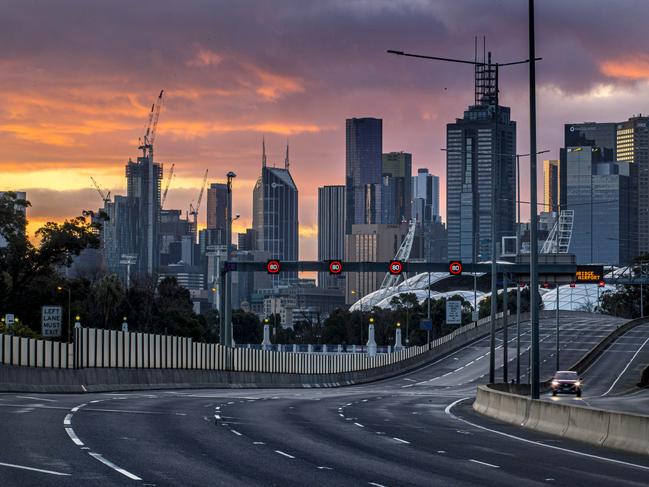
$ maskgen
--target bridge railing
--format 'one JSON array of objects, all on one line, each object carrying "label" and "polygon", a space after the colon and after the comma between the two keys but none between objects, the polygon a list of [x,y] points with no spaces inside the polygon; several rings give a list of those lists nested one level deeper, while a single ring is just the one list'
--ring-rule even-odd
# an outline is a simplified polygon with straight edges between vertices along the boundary
[{"label": "bridge railing", "polygon": [[463,326],[427,345],[409,347],[398,352],[378,354],[372,357],[364,353],[349,353],[339,354],[271,351],[248,348],[231,348],[212,343],[196,342],[192,338],[155,334],[86,328],[75,329],[74,340],[71,344],[61,342],[12,336],[0,334],[0,364],[17,366],[59,368],[111,368],[182,369],[299,374],[324,374],[359,371],[394,364],[417,356],[446,343],[459,335],[488,323],[488,318]]}]

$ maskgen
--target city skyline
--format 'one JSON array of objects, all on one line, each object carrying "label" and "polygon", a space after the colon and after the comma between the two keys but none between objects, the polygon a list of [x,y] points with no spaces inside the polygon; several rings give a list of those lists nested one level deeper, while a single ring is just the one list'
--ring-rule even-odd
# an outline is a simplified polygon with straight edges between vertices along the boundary
[{"label": "city skyline", "polygon": [[[160,121],[156,156],[167,168],[175,162],[176,172],[165,207],[186,211],[199,192],[203,171],[210,169],[210,182],[222,182],[222,175],[236,166],[235,211],[243,215],[235,225],[235,233],[251,225],[251,192],[256,179],[259,141],[265,134],[270,160],[281,160],[287,137],[294,153],[292,171],[300,190],[301,247],[305,258],[316,256],[317,186],[344,184],[344,119],[351,117],[376,117],[384,120],[383,152],[406,151],[413,154],[413,173],[423,166],[445,181],[444,126],[472,99],[472,70],[461,66],[438,69],[434,64],[387,56],[385,49],[393,48],[440,55],[473,57],[473,35],[487,35],[487,45],[500,60],[517,59],[526,52],[523,29],[502,29],[525,19],[525,7],[511,1],[475,20],[465,14],[477,4],[469,1],[454,6],[407,2],[341,3],[296,8],[292,2],[272,6],[216,4],[211,8],[197,4],[185,5],[182,15],[194,18],[192,31],[174,25],[163,12],[152,24],[169,32],[164,38],[146,34],[148,27],[120,22],[145,7],[114,3],[87,10],[72,1],[53,6],[24,3],[6,6],[7,27],[0,36],[11,54],[0,57],[5,72],[0,84],[7,95],[0,111],[0,169],[4,189],[26,190],[34,206],[28,211],[32,230],[47,220],[59,220],[102,205],[90,181],[90,175],[114,194],[125,194],[122,162],[137,155],[137,138],[142,135],[148,109],[158,90],[165,87],[167,97]],[[640,110],[647,98],[641,94],[649,76],[649,58],[641,51],[627,48],[641,29],[627,28],[630,38],[618,43],[611,20],[614,8],[603,2],[591,9],[592,2],[550,2],[538,12],[540,22],[552,12],[553,35],[544,35],[538,54],[544,57],[539,82],[539,149],[550,149],[547,159],[559,159],[563,124],[569,122],[623,120]],[[526,71],[522,68],[502,74],[503,104],[511,107],[518,124],[518,147],[527,148]],[[44,27],[34,21],[36,8],[53,21]],[[639,13],[626,23],[639,22],[648,6],[634,4]],[[446,216],[444,184],[440,189],[440,213]],[[583,29],[569,21],[578,13],[585,20]],[[527,162],[523,170],[523,198],[527,198]],[[73,20],[65,13],[74,10],[78,13]],[[389,29],[394,23],[408,28]],[[79,43],[85,35],[91,42]],[[204,211],[199,224],[205,225]]]}]

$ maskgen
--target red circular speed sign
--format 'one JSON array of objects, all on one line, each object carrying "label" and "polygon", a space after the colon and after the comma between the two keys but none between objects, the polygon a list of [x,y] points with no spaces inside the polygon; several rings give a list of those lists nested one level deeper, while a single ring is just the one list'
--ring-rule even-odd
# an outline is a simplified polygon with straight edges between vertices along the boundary
[{"label": "red circular speed sign", "polygon": [[449,273],[452,275],[461,275],[462,273],[462,269],[463,269],[461,261],[452,261],[450,262],[449,263]]},{"label": "red circular speed sign", "polygon": [[269,274],[277,274],[279,273],[281,268],[280,261],[275,259],[271,260],[269,260],[266,265],[266,269]]},{"label": "red circular speed sign", "polygon": [[403,265],[402,261],[394,260],[389,262],[389,270],[390,274],[397,275],[401,274],[403,270]]},{"label": "red circular speed sign", "polygon": [[342,262],[338,260],[334,260],[329,262],[329,272],[332,274],[341,274],[343,269]]}]

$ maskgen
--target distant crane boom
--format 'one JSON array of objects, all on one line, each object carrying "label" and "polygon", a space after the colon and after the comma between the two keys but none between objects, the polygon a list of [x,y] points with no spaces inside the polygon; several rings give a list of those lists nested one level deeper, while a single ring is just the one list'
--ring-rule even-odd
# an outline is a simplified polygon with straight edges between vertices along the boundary
[{"label": "distant crane boom", "polygon": [[90,177],[90,178],[95,188],[99,194],[102,199],[103,202],[106,203],[110,201],[110,196],[111,192],[110,191],[106,192],[103,190],[101,188],[95,179],[91,176]]},{"label": "distant crane boom", "polygon": [[153,162],[153,146],[155,139],[163,98],[164,90],[161,90],[156,100],[152,105],[149,113],[147,126],[144,135],[140,140],[140,145],[138,148],[143,151],[143,158],[148,156]]},{"label": "distant crane boom", "polygon": [[174,170],[175,164],[172,163],[171,167],[169,171],[168,179],[166,183],[165,187],[161,200],[161,208],[163,208],[171,182],[172,179],[174,175]]},{"label": "distant crane boom", "polygon": [[197,234],[197,223],[198,215],[201,203],[206,185],[208,173],[206,169],[203,179],[200,192],[198,198],[196,206],[194,208],[193,203],[190,203],[190,209],[189,214],[193,216],[192,228],[192,232],[195,237]]}]

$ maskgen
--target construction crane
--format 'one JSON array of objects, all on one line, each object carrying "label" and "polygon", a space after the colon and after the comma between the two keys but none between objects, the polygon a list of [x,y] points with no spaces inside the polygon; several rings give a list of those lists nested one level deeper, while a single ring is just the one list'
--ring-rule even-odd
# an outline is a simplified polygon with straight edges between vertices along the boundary
[{"label": "construction crane", "polygon": [[169,171],[168,179],[166,183],[165,188],[162,195],[161,202],[161,209],[163,208],[166,200],[167,195],[171,182],[172,179],[174,175],[174,170],[175,164],[172,163],[171,167]]},{"label": "construction crane", "polygon": [[195,238],[197,234],[197,220],[200,207],[205,188],[208,174],[208,170],[206,170],[204,176],[202,183],[201,188],[197,202],[197,203],[195,208],[191,202],[190,205],[190,209],[189,214],[193,216],[192,232]]},{"label": "construction crane", "polygon": [[164,90],[161,90],[156,100],[152,105],[149,115],[145,133],[143,137],[139,139],[140,143],[138,149],[143,150],[143,157],[149,157],[152,162],[153,160],[153,147],[156,135],[157,127],[162,104],[163,98]]},{"label": "construction crane", "polygon": [[90,178],[94,186],[102,199],[104,203],[104,205],[109,202],[110,202],[110,197],[111,193],[110,191],[106,192],[103,190],[92,176],[90,176]]}]

